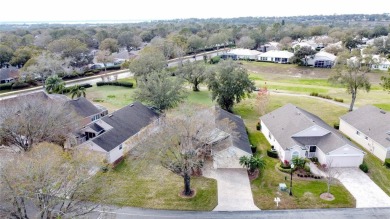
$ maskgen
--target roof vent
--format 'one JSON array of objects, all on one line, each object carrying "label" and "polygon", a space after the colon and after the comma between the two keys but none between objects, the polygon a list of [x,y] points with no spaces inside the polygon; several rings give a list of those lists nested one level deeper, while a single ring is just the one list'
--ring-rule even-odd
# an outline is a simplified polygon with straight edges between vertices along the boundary
[{"label": "roof vent", "polygon": [[114,114],[109,114],[108,117],[112,117],[113,115]]},{"label": "roof vent", "polygon": [[386,112],[382,110],[381,109],[380,113],[385,114],[386,114]]},{"label": "roof vent", "polygon": [[128,105],[131,107],[132,107],[135,105],[133,104]]}]

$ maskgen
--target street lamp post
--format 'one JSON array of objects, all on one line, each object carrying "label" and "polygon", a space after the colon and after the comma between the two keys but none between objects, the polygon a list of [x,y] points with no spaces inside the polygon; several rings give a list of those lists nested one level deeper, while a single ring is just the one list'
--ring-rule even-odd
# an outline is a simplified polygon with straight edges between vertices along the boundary
[{"label": "street lamp post", "polygon": [[291,174],[290,187],[290,191],[289,195],[292,196],[292,177],[294,168],[294,164],[292,162],[291,167]]}]

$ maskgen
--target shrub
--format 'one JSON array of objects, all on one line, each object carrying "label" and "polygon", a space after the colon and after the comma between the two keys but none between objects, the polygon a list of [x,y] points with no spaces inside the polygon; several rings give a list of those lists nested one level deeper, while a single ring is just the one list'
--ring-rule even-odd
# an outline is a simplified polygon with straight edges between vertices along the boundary
[{"label": "shrub", "polygon": [[364,172],[367,173],[368,171],[368,167],[366,163],[364,161],[360,166],[359,164],[359,168]]},{"label": "shrub", "polygon": [[20,89],[24,88],[29,87],[29,84],[27,83],[21,82],[17,82],[13,84],[12,85],[12,89]]},{"label": "shrub", "polygon": [[92,72],[89,72],[85,73],[85,76],[93,76],[95,74]]},{"label": "shrub", "polygon": [[310,96],[318,96],[318,93],[316,92],[312,92],[311,91]]},{"label": "shrub", "polygon": [[0,90],[10,90],[12,87],[13,83],[7,83],[3,84],[0,84]]},{"label": "shrub", "polygon": [[334,101],[343,103],[345,101],[343,99],[337,98],[333,98]]},{"label": "shrub", "polygon": [[210,59],[210,64],[215,64],[219,63],[219,62],[221,58],[220,56],[216,56]]},{"label": "shrub", "polygon": [[390,168],[390,158],[386,158],[388,159],[385,159],[385,166],[388,168]]},{"label": "shrub", "polygon": [[96,102],[104,102],[104,99],[95,98],[91,101]]},{"label": "shrub", "polygon": [[111,85],[112,86],[120,86],[132,88],[133,87],[133,83],[129,82],[123,82],[114,81],[110,82],[97,82],[96,85],[99,86]]},{"label": "shrub", "polygon": [[294,157],[292,160],[292,161],[296,167],[296,168],[301,169],[305,168],[305,166],[306,162],[307,162],[305,158],[301,157]]},{"label": "shrub", "polygon": [[311,161],[315,163],[319,162],[318,161],[318,158],[317,157],[314,157],[310,158]]},{"label": "shrub", "polygon": [[256,130],[261,130],[261,125],[259,121],[256,126]]},{"label": "shrub", "polygon": [[326,99],[333,99],[328,95],[318,94],[318,97]]},{"label": "shrub", "polygon": [[339,123],[334,123],[334,125],[333,125],[335,129],[337,129],[338,131],[339,127]]},{"label": "shrub", "polygon": [[274,158],[278,158],[278,154],[277,151],[269,150],[267,150],[267,156]]},{"label": "shrub", "polygon": [[310,173],[310,166],[309,165],[305,165],[304,170],[309,173]]},{"label": "shrub", "polygon": [[251,149],[252,153],[256,153],[257,149],[257,147],[253,145],[251,145]]},{"label": "shrub", "polygon": [[88,83],[83,83],[85,84],[81,84],[78,86],[84,88],[88,88],[92,87],[92,85]]},{"label": "shrub", "polygon": [[290,174],[291,173],[291,169],[287,169],[283,168],[283,164],[281,163],[278,165],[277,166],[278,170],[285,173],[289,173]]}]

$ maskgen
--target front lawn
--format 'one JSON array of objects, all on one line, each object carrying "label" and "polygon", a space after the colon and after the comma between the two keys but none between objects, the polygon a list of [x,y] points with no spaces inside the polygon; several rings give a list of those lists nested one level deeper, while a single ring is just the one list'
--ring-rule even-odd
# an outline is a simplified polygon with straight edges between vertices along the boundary
[{"label": "front lawn", "polygon": [[194,210],[210,211],[216,207],[217,203],[217,184],[216,180],[203,177],[191,177],[191,187],[196,190],[196,196],[193,198],[181,198],[179,195],[183,188],[183,178],[170,172],[159,165],[150,160],[147,165],[142,165],[136,164],[129,158],[121,162],[116,168],[105,173],[99,172],[94,180],[104,188],[94,195],[93,201],[105,204],[123,206],[127,206],[158,209]]}]

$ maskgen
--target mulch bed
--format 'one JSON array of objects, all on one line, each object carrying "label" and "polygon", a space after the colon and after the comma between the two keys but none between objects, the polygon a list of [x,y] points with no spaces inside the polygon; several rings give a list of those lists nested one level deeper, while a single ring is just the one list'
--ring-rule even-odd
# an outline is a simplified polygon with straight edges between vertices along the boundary
[{"label": "mulch bed", "polygon": [[321,199],[328,201],[333,201],[335,198],[332,194],[328,193],[322,193],[320,196]]},{"label": "mulch bed", "polygon": [[248,176],[250,181],[252,181],[258,178],[259,174],[259,170],[257,168],[253,174],[250,174],[248,171]]},{"label": "mulch bed", "polygon": [[195,197],[196,193],[196,189],[192,189],[191,191],[191,195],[189,196],[184,195],[184,191],[180,192],[178,195],[182,198],[191,198]]}]

